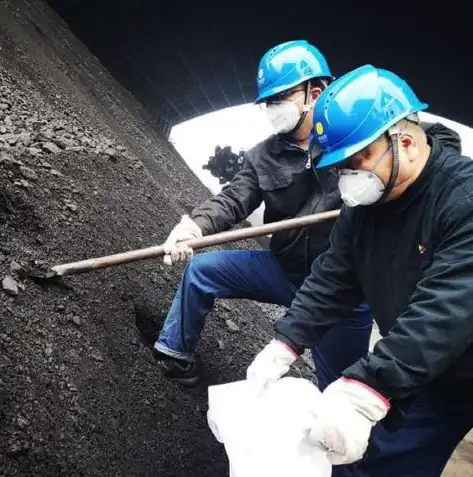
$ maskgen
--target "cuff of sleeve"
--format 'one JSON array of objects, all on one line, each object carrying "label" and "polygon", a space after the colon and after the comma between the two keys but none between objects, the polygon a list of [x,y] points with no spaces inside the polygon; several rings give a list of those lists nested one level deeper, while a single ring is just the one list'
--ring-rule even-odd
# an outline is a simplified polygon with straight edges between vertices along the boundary
[{"label": "cuff of sleeve", "polygon": [[378,399],[386,406],[387,410],[389,410],[391,406],[390,401],[383,395],[375,389],[365,383],[352,378],[346,377],[347,376],[342,376],[342,380],[348,383],[352,383],[362,387],[367,391],[374,395],[377,399]]},{"label": "cuff of sleeve", "polygon": [[193,214],[189,214],[189,216],[198,226],[201,230],[203,236],[208,235],[215,233],[212,229],[211,225],[209,225],[209,222],[203,217],[198,215],[194,216]]},{"label": "cuff of sleeve", "polygon": [[297,359],[301,356],[304,351],[303,347],[298,346],[289,339],[283,335],[279,334],[276,334],[276,338],[275,339],[282,343],[294,354]]},{"label": "cuff of sleeve", "polygon": [[392,392],[393,390],[385,386],[369,373],[363,363],[363,360],[359,360],[348,368],[342,372],[342,376],[346,379],[350,380],[354,380],[361,383],[378,393],[386,399],[389,400],[396,397]]}]

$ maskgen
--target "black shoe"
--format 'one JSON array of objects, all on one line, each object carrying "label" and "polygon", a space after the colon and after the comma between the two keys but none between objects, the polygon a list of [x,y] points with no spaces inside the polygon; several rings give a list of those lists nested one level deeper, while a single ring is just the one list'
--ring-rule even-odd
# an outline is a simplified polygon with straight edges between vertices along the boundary
[{"label": "black shoe", "polygon": [[165,378],[180,385],[191,387],[196,385],[200,378],[197,366],[195,362],[191,363],[186,361],[174,358],[164,354],[153,348],[153,355],[161,369]]}]

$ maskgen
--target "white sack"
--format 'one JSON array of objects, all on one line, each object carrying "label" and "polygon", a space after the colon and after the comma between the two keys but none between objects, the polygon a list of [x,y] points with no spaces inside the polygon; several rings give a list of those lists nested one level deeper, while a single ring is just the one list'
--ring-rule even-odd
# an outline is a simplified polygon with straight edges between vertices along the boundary
[{"label": "white sack", "polygon": [[250,384],[246,380],[220,385],[210,386],[208,390],[209,404],[207,415],[209,426],[218,441],[224,444],[230,466],[230,477],[331,477],[331,466],[323,450],[312,445],[308,440],[308,432],[314,420],[318,401],[321,394],[317,387],[309,381],[301,378],[285,377],[273,383],[261,397],[256,396]]}]

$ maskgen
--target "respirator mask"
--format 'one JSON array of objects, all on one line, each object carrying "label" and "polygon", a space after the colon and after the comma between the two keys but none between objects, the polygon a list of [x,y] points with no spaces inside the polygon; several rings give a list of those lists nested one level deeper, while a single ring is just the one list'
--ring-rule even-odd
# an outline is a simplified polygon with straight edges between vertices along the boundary
[{"label": "respirator mask", "polygon": [[[297,130],[302,123],[305,117],[310,110],[310,85],[308,82],[305,89],[299,91],[299,94],[294,94],[292,99],[284,99],[269,101],[265,104],[262,105],[266,116],[276,134],[287,134]],[[301,93],[305,95],[304,104],[301,111],[296,101],[300,98]]]},{"label": "respirator mask", "polygon": [[[389,152],[393,151],[392,144],[387,151],[379,158],[371,171],[351,169],[340,169],[338,186],[343,202],[350,207],[371,205],[379,201],[388,192],[387,188],[379,177],[374,171],[381,161]],[[394,162],[398,162],[393,160],[393,170],[394,168]],[[389,191],[393,188],[390,185]]]},{"label": "respirator mask", "polygon": [[280,102],[268,104],[265,109],[266,117],[271,124],[275,133],[288,133],[296,129],[303,112],[308,112],[305,105],[302,114],[299,110],[297,104],[289,100],[284,100]]}]

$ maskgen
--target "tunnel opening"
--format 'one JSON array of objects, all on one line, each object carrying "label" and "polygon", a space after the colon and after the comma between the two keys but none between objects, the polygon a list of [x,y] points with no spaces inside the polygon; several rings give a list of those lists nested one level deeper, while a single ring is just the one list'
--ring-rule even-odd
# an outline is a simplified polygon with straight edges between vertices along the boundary
[{"label": "tunnel opening", "polygon": [[274,2],[263,1],[256,4],[233,2],[217,5],[207,1],[187,6],[149,0],[134,2],[115,0],[96,2],[92,0],[48,0],[50,4],[67,23],[73,31],[110,71],[152,114],[159,127],[167,136],[174,125],[190,118],[226,107],[253,101],[255,94],[255,73],[258,60],[270,46],[291,39],[306,39],[319,47],[328,59],[335,76],[366,63],[392,70],[407,80],[422,99],[429,103],[432,113],[473,126],[473,95],[469,94],[472,63],[469,59],[472,43],[466,6],[458,2],[450,2],[447,9],[432,8],[430,3],[423,1],[410,3],[408,8],[392,8],[367,1],[356,2],[342,1],[320,4],[316,2],[303,7],[287,5],[283,10],[274,7]]}]

